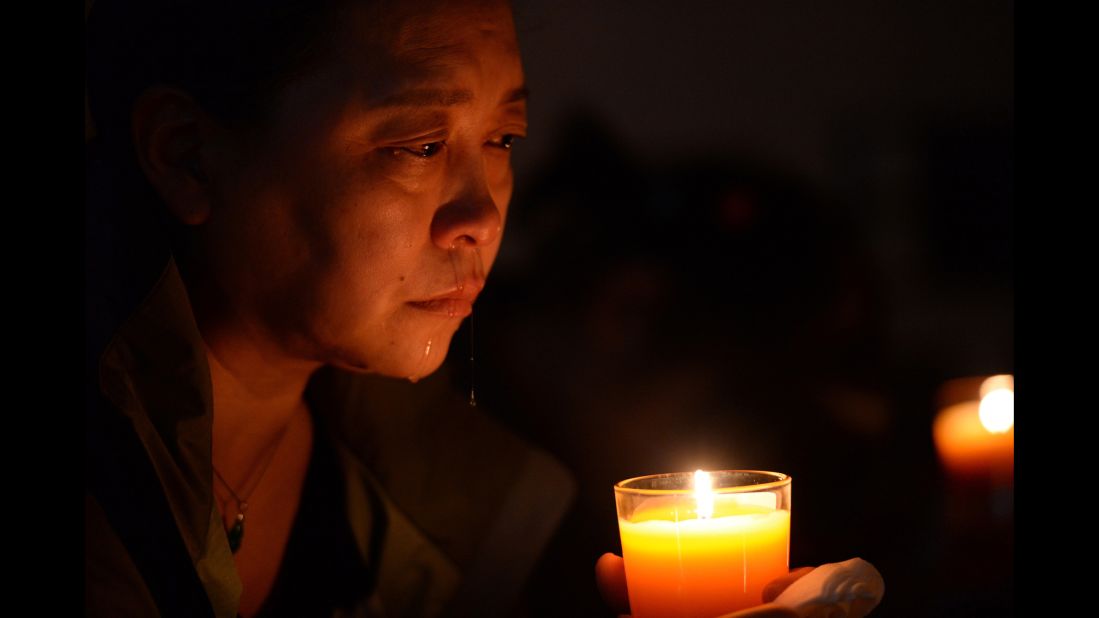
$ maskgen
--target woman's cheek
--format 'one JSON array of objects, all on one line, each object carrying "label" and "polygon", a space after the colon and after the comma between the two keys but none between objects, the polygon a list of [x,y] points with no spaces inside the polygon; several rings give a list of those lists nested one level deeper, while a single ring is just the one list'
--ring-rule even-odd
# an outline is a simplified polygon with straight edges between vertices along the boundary
[{"label": "woman's cheek", "polygon": [[509,158],[502,161],[490,161],[487,166],[490,189],[493,199],[500,212],[502,219],[505,217],[512,194],[514,185],[514,177]]}]

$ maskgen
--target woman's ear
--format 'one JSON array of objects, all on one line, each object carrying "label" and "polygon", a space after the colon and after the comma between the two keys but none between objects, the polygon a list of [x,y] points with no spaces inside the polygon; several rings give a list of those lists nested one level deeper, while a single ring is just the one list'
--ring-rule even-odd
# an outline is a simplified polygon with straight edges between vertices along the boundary
[{"label": "woman's ear", "polygon": [[169,210],[178,220],[187,225],[200,225],[209,218],[212,204],[211,187],[204,165],[208,159],[202,155],[209,150],[213,124],[196,100],[183,91],[173,88],[155,87],[147,90],[138,97],[132,112],[132,134],[139,163],[146,177],[163,199]]}]

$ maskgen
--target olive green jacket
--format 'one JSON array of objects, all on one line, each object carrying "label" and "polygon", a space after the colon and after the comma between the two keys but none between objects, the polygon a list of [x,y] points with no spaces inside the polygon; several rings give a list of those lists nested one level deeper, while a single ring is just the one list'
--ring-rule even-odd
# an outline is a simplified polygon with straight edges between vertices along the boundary
[{"label": "olive green jacket", "polygon": [[[314,413],[324,415],[345,474],[347,516],[360,552],[374,579],[362,585],[373,593],[348,616],[507,616],[514,611],[527,577],[571,501],[575,488],[569,473],[551,457],[521,441],[478,411],[448,397],[438,384],[384,383],[327,367],[314,376],[307,393]],[[86,500],[86,607],[88,616],[237,616],[241,587],[212,488],[211,446],[212,394],[206,355],[179,272],[172,260],[140,307],[123,323],[99,358],[97,392],[89,394]],[[387,522],[382,533],[372,523],[380,516]]]}]

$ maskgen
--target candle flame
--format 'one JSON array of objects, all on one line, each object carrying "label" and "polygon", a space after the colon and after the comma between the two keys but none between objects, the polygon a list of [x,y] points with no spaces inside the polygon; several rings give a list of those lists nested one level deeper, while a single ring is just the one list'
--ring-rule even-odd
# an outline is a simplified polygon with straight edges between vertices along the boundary
[{"label": "candle flame", "polygon": [[1014,421],[1014,396],[1013,391],[1006,388],[998,388],[990,391],[982,397],[978,412],[981,423],[989,433],[1004,433],[1012,428]]},{"label": "candle flame", "polygon": [[699,519],[708,519],[712,517],[714,504],[714,497],[712,489],[712,479],[710,474],[699,469],[695,471],[694,481],[696,504],[696,512]]}]

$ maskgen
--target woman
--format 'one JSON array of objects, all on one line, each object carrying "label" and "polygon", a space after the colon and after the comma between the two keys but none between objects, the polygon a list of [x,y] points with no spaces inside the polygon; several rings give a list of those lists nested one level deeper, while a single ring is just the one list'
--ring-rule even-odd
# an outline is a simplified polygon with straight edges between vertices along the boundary
[{"label": "woman", "polygon": [[[361,463],[378,452],[356,453],[338,439],[342,422],[366,414],[356,399],[359,372],[416,379],[439,368],[453,334],[474,303],[497,253],[512,187],[510,147],[526,130],[524,80],[509,6],[503,2],[360,2],[146,3],[116,4],[100,0],[89,17],[89,101],[95,126],[89,229],[90,374],[87,603],[90,614],[326,615],[339,609],[366,615],[433,615],[442,611],[492,611],[516,596],[518,586],[569,501],[571,481],[557,464],[468,412],[462,442],[477,453],[430,454],[436,461],[405,481],[407,485],[438,483],[443,469],[458,476],[462,466],[495,471],[461,479],[428,496],[391,500],[383,473],[376,475]],[[550,508],[515,497],[532,481],[549,488]],[[507,540],[521,527],[522,543]],[[509,562],[503,578],[496,560]]]},{"label": "woman", "polygon": [[512,190],[511,145],[526,133],[526,91],[510,6],[501,0],[442,1],[120,2],[97,0],[89,17],[88,97],[96,135],[89,147],[89,372],[86,603],[89,615],[500,615],[511,610],[524,579],[571,498],[572,482],[559,464],[467,410],[437,421],[462,426],[455,440],[431,423],[393,431],[363,399],[362,373],[416,380],[438,369],[460,320],[469,314],[496,256]]}]

